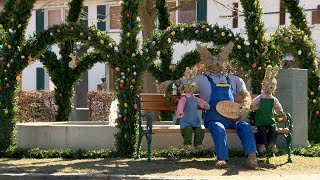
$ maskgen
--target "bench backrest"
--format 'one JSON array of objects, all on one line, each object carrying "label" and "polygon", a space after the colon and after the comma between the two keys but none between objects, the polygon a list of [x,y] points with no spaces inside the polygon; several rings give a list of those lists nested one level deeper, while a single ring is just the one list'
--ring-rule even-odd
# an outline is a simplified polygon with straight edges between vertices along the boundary
[{"label": "bench backrest", "polygon": [[[139,93],[140,101],[141,110],[176,110],[176,106],[172,106],[168,104],[168,102],[165,96],[165,94],[149,93]],[[237,96],[236,98],[236,102],[241,103],[242,99],[240,96]]]},{"label": "bench backrest", "polygon": [[139,93],[140,101],[141,110],[176,110],[176,106],[170,106],[168,103],[166,98],[164,94],[148,93]]}]

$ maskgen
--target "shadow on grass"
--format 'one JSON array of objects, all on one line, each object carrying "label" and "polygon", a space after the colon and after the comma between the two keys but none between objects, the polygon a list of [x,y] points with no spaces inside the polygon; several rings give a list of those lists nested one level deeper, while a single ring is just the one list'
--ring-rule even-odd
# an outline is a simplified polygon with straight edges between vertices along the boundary
[{"label": "shadow on grass", "polygon": [[[88,159],[76,160],[54,159],[44,159],[40,161],[32,159],[26,159],[26,162],[22,163],[17,160],[12,160],[1,159],[0,164],[0,173],[44,173],[48,174],[60,172],[73,173],[97,173],[112,174],[135,175],[148,175],[166,173],[173,173],[176,171],[190,170],[191,174],[193,170],[216,171],[220,174],[226,176],[239,174],[242,171],[248,171],[252,170],[246,167],[246,159],[242,157],[231,157],[228,163],[228,168],[223,170],[217,169],[214,167],[216,160],[215,158],[202,158],[198,159],[194,158],[190,159],[159,158],[154,158],[151,162],[147,162],[145,158],[136,160],[132,159],[111,158],[103,159]],[[259,161],[261,167],[259,170],[265,171],[269,169],[274,169],[282,165],[273,165],[268,163],[269,161],[265,159]]]}]

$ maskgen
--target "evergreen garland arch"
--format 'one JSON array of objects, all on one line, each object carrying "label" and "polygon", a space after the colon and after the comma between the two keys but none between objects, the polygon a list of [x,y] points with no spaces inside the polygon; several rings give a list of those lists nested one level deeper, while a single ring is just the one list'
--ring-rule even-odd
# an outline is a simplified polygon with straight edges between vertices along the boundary
[{"label": "evergreen garland arch", "polygon": [[[244,56],[241,51],[242,46],[245,40],[238,35],[234,35],[232,31],[225,27],[220,27],[217,25],[212,26],[204,22],[199,22],[191,24],[184,24],[172,25],[164,30],[160,30],[154,35],[153,39],[148,42],[143,48],[153,47],[149,50],[152,61],[156,56],[154,55],[161,56],[162,53],[167,54],[167,52],[162,50],[167,50],[169,45],[170,48],[174,43],[183,43],[187,42],[196,41],[206,43],[212,42],[216,45],[224,45],[231,41],[235,42],[233,53],[234,53],[233,57],[239,59],[243,58]],[[174,69],[170,69],[169,66],[171,63],[171,58],[169,64],[166,69],[158,69],[154,63],[150,61],[151,65],[150,64],[149,71],[153,74],[158,76],[155,77],[162,82],[166,80],[172,80],[181,78],[183,75],[186,67],[191,67],[200,61],[198,51],[193,51],[185,54],[180,62],[179,61]],[[150,44],[155,44],[154,46],[150,46]],[[168,63],[163,61],[160,63]],[[157,52],[156,54],[153,52]]]},{"label": "evergreen garland arch", "polygon": [[[109,61],[113,66],[117,64],[120,57],[120,53],[119,48],[115,41],[106,34],[99,31],[100,30],[89,28],[84,25],[77,23],[69,23],[65,24],[55,25],[42,32],[40,32],[30,39],[27,42],[25,46],[23,46],[20,52],[20,57],[22,56],[21,66],[24,68],[28,65],[28,61],[27,56],[31,54],[35,57],[37,57],[46,50],[48,45],[53,45],[58,43],[62,43],[66,41],[76,41],[86,45],[92,47],[96,50],[103,53],[105,56],[109,56]],[[55,63],[54,61],[49,63]]]},{"label": "evergreen garland arch", "polygon": [[[108,61],[112,66],[117,62],[118,54],[116,51],[117,47],[112,39],[107,35],[95,29],[89,28],[83,25],[71,22],[71,23],[54,26],[36,35],[31,39],[27,43],[24,47],[21,52],[25,59],[21,59],[21,66],[24,67],[28,65],[27,57],[29,59],[31,55],[36,57],[40,55],[40,60],[48,70],[52,80],[55,85],[55,101],[59,108],[56,118],[57,121],[65,121],[70,120],[70,116],[72,108],[73,87],[74,83],[78,80],[84,71],[91,68],[95,63]],[[74,40],[92,47],[96,50],[95,51],[86,55],[87,56],[76,61],[76,67],[71,67],[68,65],[73,55],[75,58],[74,49]],[[54,52],[47,51],[42,54],[48,45],[56,44],[59,43],[61,58],[59,61]]]}]

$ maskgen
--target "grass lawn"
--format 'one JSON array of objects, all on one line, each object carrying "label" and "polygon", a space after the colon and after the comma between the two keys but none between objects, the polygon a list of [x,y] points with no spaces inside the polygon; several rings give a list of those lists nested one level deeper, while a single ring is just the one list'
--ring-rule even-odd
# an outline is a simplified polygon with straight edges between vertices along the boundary
[{"label": "grass lawn", "polygon": [[214,166],[216,159],[212,158],[196,158],[184,159],[162,158],[153,158],[151,162],[146,162],[145,159],[137,159],[139,160],[129,159],[111,158],[103,159],[63,159],[59,158],[51,159],[16,159],[0,158],[0,173],[57,173],[61,172],[70,173],[97,173],[112,174],[135,175],[169,176],[198,176],[231,175],[265,175],[308,174],[315,174],[320,172],[320,157],[313,158],[309,157],[293,156],[293,163],[286,163],[287,159],[286,155],[281,156],[266,158],[259,158],[260,168],[255,170],[248,169],[245,165],[245,159],[240,157],[231,157],[228,163],[228,169],[215,169]]}]

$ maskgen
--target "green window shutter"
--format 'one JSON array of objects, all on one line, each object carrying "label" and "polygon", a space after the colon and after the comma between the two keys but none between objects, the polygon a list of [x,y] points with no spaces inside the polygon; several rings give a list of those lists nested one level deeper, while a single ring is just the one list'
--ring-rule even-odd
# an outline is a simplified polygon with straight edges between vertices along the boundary
[{"label": "green window shutter", "polygon": [[207,0],[198,0],[197,3],[197,21],[207,21]]},{"label": "green window shutter", "polygon": [[88,6],[84,6],[86,7],[83,7],[82,14],[81,18],[82,17],[85,19],[81,19],[80,22],[82,24],[88,26]]},{"label": "green window shutter", "polygon": [[106,31],[106,20],[105,22],[106,16],[106,6],[104,5],[98,5],[97,8],[97,17],[98,21],[97,24],[97,28],[101,31]]},{"label": "green window shutter", "polygon": [[36,68],[36,90],[44,90],[45,78],[45,73],[43,68]]},{"label": "green window shutter", "polygon": [[43,10],[39,9],[41,10],[36,10],[36,33],[43,31],[44,31],[44,14]]}]

